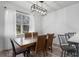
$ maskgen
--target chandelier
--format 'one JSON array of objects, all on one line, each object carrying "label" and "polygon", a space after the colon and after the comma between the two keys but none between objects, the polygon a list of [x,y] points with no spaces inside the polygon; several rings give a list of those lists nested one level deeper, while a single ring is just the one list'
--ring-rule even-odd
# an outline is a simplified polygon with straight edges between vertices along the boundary
[{"label": "chandelier", "polygon": [[[31,7],[32,12],[36,11],[37,12],[41,14],[42,15],[47,15],[47,10],[41,6],[37,5],[38,4],[33,4]],[[38,1],[42,4],[43,4],[44,1]]]}]

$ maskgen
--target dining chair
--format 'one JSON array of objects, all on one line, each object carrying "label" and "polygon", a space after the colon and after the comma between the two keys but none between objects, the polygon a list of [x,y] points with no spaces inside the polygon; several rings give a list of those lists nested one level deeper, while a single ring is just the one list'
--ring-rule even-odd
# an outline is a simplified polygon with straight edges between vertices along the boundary
[{"label": "dining chair", "polygon": [[32,38],[32,32],[26,32],[25,34],[25,38]]},{"label": "dining chair", "polygon": [[32,33],[33,37],[33,38],[37,38],[38,36],[38,32],[34,32]]},{"label": "dining chair", "polygon": [[68,32],[67,34],[69,38],[70,38],[76,34],[76,32]]},{"label": "dining chair", "polygon": [[72,54],[70,55],[75,54],[72,56],[75,56],[76,49],[72,46],[69,45],[67,41],[66,36],[61,34],[58,34],[58,37],[61,50],[62,48],[61,56],[64,56],[64,58],[66,54],[69,55],[67,54]]},{"label": "dining chair", "polygon": [[36,56],[38,56],[38,53],[42,53],[44,57],[45,55],[45,49],[46,39],[46,35],[40,35],[39,37],[38,35],[37,41],[35,47],[35,49],[33,50]]},{"label": "dining chair", "polygon": [[47,38],[46,47],[47,50],[51,50],[52,53],[52,47],[54,36],[54,34],[47,34]]},{"label": "dining chair", "polygon": [[13,56],[14,57],[16,57],[16,55],[23,53],[24,57],[26,56],[27,49],[25,48],[20,47],[20,46],[16,48],[15,49],[15,45],[14,42],[15,44],[14,40],[10,39],[11,44],[12,44]]},{"label": "dining chair", "polygon": [[[66,39],[67,41],[73,36],[77,33],[75,32],[67,32],[69,33],[65,33]],[[75,47],[77,47],[73,44],[68,43],[70,44],[68,45],[71,45]]]}]

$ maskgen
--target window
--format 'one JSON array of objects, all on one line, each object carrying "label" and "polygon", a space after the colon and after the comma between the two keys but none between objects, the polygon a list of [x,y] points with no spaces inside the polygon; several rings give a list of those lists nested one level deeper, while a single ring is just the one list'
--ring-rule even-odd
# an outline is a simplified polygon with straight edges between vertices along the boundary
[{"label": "window", "polygon": [[25,32],[28,32],[29,30],[29,18],[30,20],[29,16],[24,15],[26,14],[16,13],[16,34],[21,34]]},{"label": "window", "polygon": [[21,33],[21,26],[20,25],[16,25],[16,29],[18,35],[19,34]]}]

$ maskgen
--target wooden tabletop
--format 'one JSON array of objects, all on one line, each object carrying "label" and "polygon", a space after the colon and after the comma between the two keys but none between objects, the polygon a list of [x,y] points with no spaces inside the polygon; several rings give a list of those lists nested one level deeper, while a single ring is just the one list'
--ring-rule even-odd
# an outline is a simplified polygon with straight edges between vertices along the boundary
[{"label": "wooden tabletop", "polygon": [[28,39],[22,38],[16,38],[15,41],[19,46],[30,46],[32,44],[36,43],[37,39],[35,38],[26,38]]}]

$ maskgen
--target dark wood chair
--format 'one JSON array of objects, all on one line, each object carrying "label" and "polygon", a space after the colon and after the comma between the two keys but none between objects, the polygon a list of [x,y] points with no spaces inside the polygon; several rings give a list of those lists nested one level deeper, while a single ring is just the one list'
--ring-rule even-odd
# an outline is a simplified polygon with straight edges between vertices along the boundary
[{"label": "dark wood chair", "polygon": [[47,50],[51,50],[52,53],[52,47],[54,36],[54,34],[47,34],[47,38],[46,47]]},{"label": "dark wood chair", "polygon": [[12,46],[13,53],[13,57],[16,57],[16,55],[23,53],[24,56],[26,56],[27,49],[25,48],[19,47],[15,48],[14,42],[15,44],[14,40],[10,39]]},{"label": "dark wood chair", "polygon": [[38,36],[36,44],[34,50],[31,51],[34,51],[35,54],[38,55],[38,53],[43,53],[43,56],[45,56],[45,51],[46,39],[46,35],[40,35],[42,36]]},{"label": "dark wood chair", "polygon": [[33,32],[32,35],[33,33],[33,38],[37,38],[38,36],[38,32]]},{"label": "dark wood chair", "polygon": [[32,32],[28,32],[26,33],[25,34],[25,38],[32,38]]},{"label": "dark wood chair", "polygon": [[73,46],[69,45],[67,41],[66,36],[61,34],[58,34],[59,44],[60,42],[60,48],[62,49],[61,56],[65,55],[64,56],[67,54],[65,53],[70,54],[72,55],[73,52],[74,55],[72,56],[75,56],[76,50]]}]

